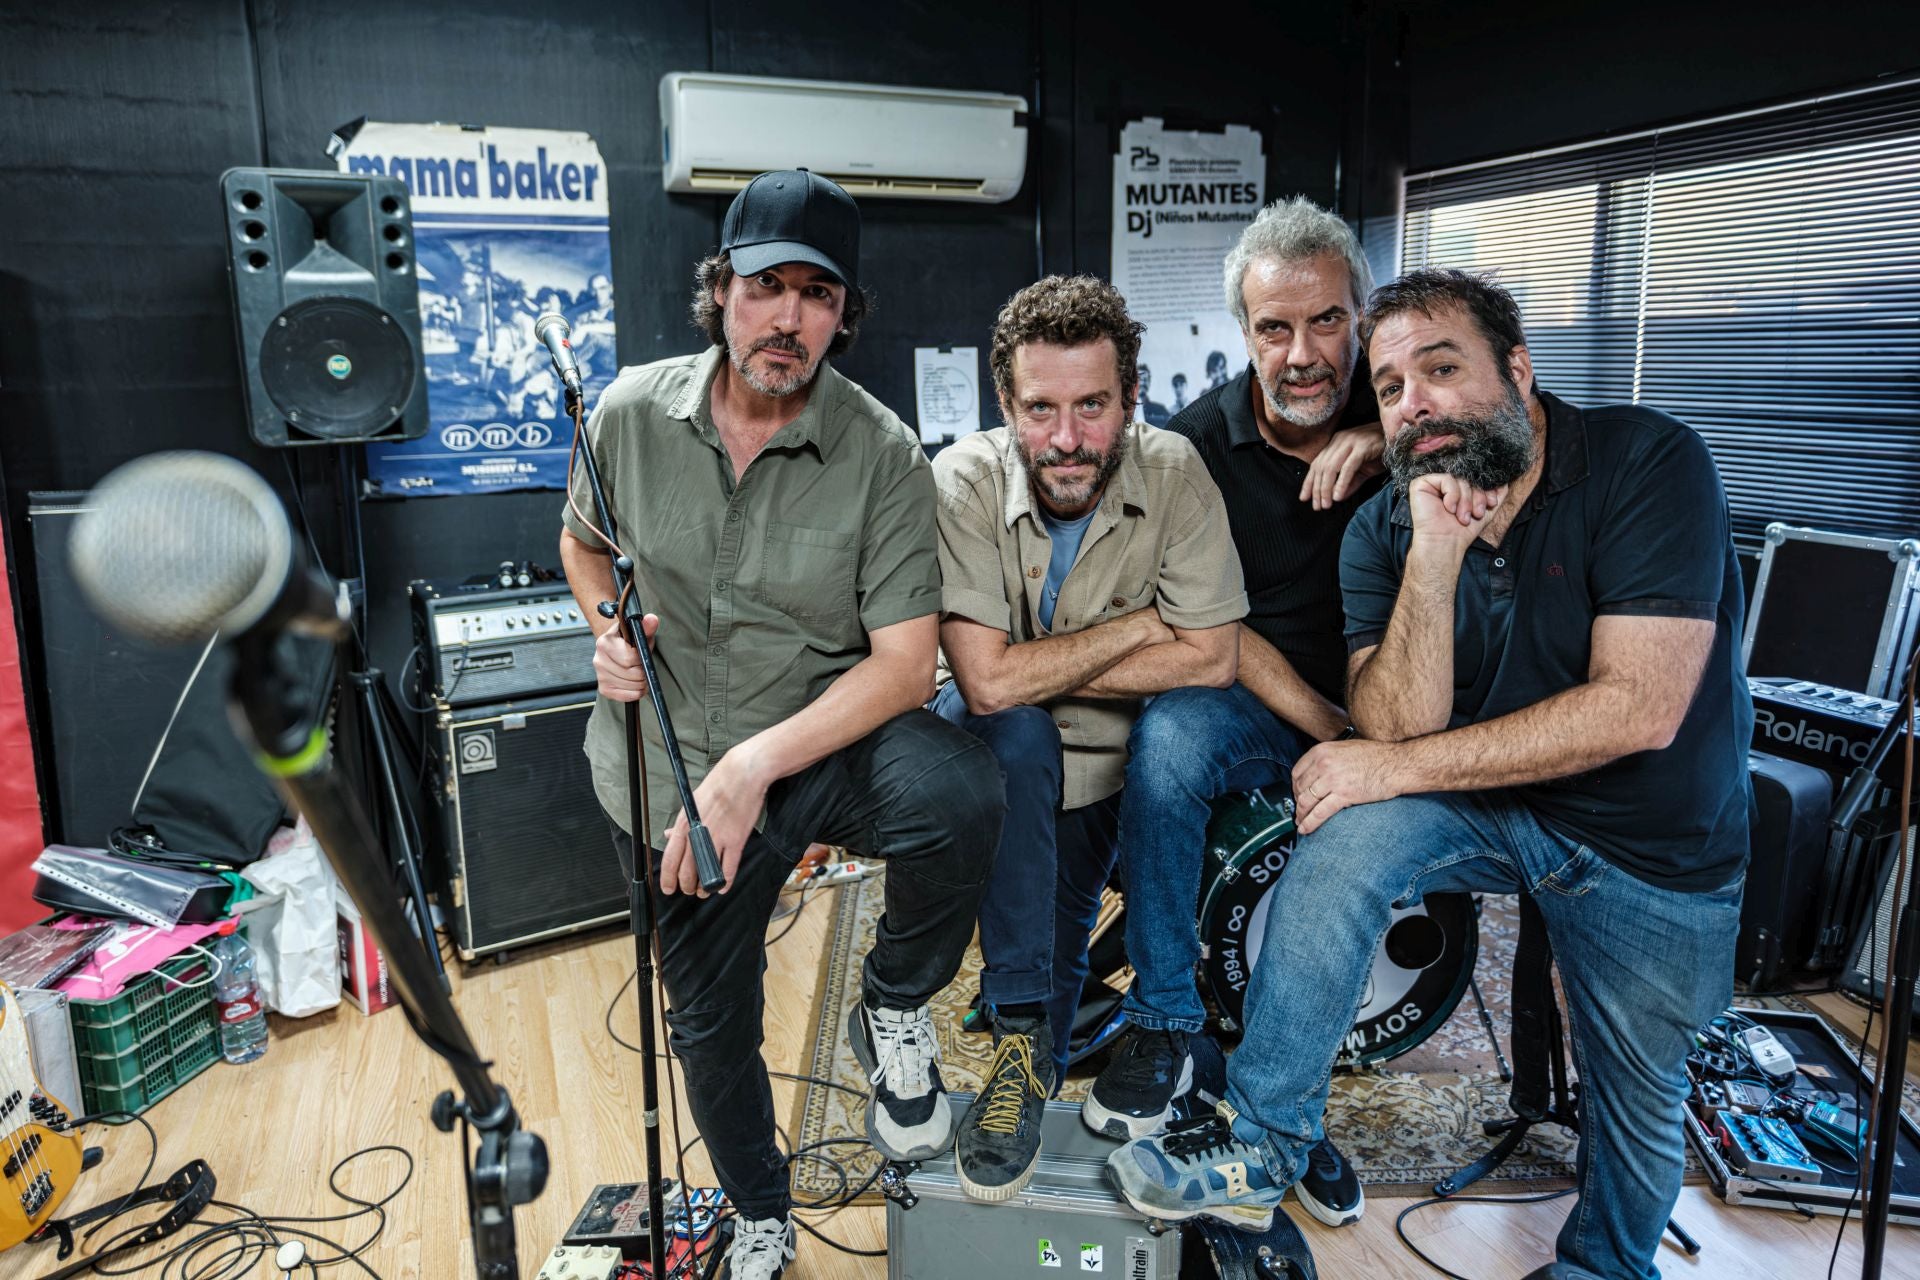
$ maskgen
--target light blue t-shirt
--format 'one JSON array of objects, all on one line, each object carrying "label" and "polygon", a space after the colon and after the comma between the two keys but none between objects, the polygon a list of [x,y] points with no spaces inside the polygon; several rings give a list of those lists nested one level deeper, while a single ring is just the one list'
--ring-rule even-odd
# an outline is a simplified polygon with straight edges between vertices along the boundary
[{"label": "light blue t-shirt", "polygon": [[1050,631],[1060,590],[1077,554],[1092,518],[1098,509],[1097,505],[1078,519],[1064,520],[1053,517],[1042,508],[1035,508],[1051,540],[1051,556],[1042,592],[1039,615],[1042,625]]}]

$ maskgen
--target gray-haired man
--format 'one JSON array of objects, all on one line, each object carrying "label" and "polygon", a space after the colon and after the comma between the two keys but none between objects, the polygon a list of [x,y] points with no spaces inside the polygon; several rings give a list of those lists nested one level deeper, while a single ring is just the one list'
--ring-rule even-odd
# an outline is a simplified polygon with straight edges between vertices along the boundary
[{"label": "gray-haired man", "polygon": [[[1225,302],[1241,327],[1251,364],[1176,414],[1167,427],[1192,441],[1222,494],[1248,594],[1249,612],[1241,625],[1238,682],[1226,689],[1184,688],[1161,694],[1136,720],[1128,746],[1132,764],[1119,818],[1119,855],[1127,883],[1127,951],[1136,976],[1124,1008],[1135,1027],[1095,1084],[1082,1113],[1090,1127],[1116,1137],[1143,1137],[1162,1129],[1193,1080],[1187,1040],[1205,1021],[1193,973],[1201,955],[1196,920],[1211,801],[1230,793],[1286,784],[1294,762],[1315,743],[1345,731],[1343,620],[1338,567],[1342,535],[1353,513],[1378,487],[1382,441],[1375,402],[1359,364],[1358,319],[1371,282],[1358,242],[1340,218],[1301,198],[1272,203],[1251,223],[1225,261]],[[1335,1226],[1358,1220],[1364,1207],[1361,1185],[1330,1140],[1316,1144],[1298,1187],[1301,1201],[1319,1220]]]}]

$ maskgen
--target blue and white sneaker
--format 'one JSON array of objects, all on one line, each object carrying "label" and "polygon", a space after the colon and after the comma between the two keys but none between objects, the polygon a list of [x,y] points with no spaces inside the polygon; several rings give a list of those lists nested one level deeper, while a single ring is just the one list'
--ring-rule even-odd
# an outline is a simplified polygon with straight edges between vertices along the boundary
[{"label": "blue and white sneaker", "polygon": [[1277,1183],[1269,1173],[1261,1148],[1236,1138],[1232,1126],[1238,1112],[1223,1100],[1213,1116],[1175,1124],[1160,1136],[1131,1141],[1113,1152],[1108,1159],[1108,1175],[1135,1210],[1148,1217],[1168,1221],[1182,1221],[1204,1215],[1249,1232],[1264,1232],[1271,1229],[1274,1211],[1286,1194],[1287,1184]]}]

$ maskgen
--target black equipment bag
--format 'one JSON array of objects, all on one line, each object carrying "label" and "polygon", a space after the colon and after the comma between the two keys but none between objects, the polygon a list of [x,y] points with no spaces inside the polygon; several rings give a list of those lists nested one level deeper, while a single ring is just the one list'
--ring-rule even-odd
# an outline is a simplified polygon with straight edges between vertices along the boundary
[{"label": "black equipment bag", "polygon": [[[148,830],[163,849],[236,867],[261,858],[273,833],[288,815],[282,796],[235,731],[226,706],[233,654],[227,644],[216,645],[180,707],[132,815],[134,826]],[[332,678],[332,645],[310,638],[287,635],[279,643],[293,646],[308,684],[299,696],[305,704],[328,697]]]},{"label": "black equipment bag", "polygon": [[1818,939],[1819,915],[1829,842],[1828,823],[1834,795],[1830,774],[1811,765],[1752,751],[1748,759],[1752,790],[1750,817],[1751,857],[1747,872],[1735,961],[1735,977],[1752,989],[1768,989],[1808,963]]}]

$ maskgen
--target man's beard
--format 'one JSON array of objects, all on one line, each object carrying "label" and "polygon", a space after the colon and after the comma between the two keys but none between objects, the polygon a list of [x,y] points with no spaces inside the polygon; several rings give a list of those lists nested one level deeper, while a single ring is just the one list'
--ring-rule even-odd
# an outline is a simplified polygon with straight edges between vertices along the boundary
[{"label": "man's beard", "polygon": [[[1270,414],[1296,427],[1311,429],[1326,425],[1334,419],[1344,406],[1352,367],[1351,362],[1344,372],[1325,362],[1306,367],[1286,366],[1276,378],[1270,379],[1256,367],[1256,374]],[[1328,383],[1327,390],[1308,401],[1287,395],[1284,384],[1307,385],[1325,378]]]},{"label": "man's beard", "polygon": [[[1444,473],[1457,477],[1479,490],[1490,491],[1514,482],[1534,464],[1536,448],[1533,427],[1517,387],[1508,382],[1503,400],[1469,415],[1444,419],[1429,419],[1419,426],[1401,430],[1387,445],[1385,463],[1398,493],[1404,497],[1412,481],[1423,474]],[[1412,449],[1421,440],[1444,435],[1455,435],[1457,442],[1417,454]]]},{"label": "man's beard", "polygon": [[[782,398],[793,394],[808,386],[816,373],[818,361],[811,357],[806,347],[791,335],[778,335],[755,342],[743,350],[733,331],[731,316],[724,316],[723,323],[728,343],[730,363],[746,385],[763,396]],[[762,350],[776,350],[792,353],[800,363],[788,372],[777,368],[769,373],[763,373],[749,365],[751,357]]]},{"label": "man's beard", "polygon": [[[1122,465],[1129,446],[1130,432],[1124,426],[1105,455],[1083,446],[1069,455],[1053,448],[1031,455],[1015,430],[1015,440],[1017,453],[1035,489],[1039,491],[1050,510],[1076,515],[1082,513],[1103,490],[1106,484]],[[1048,481],[1041,473],[1041,468],[1062,465],[1088,465],[1096,468],[1092,477],[1084,482],[1062,484]]]}]

